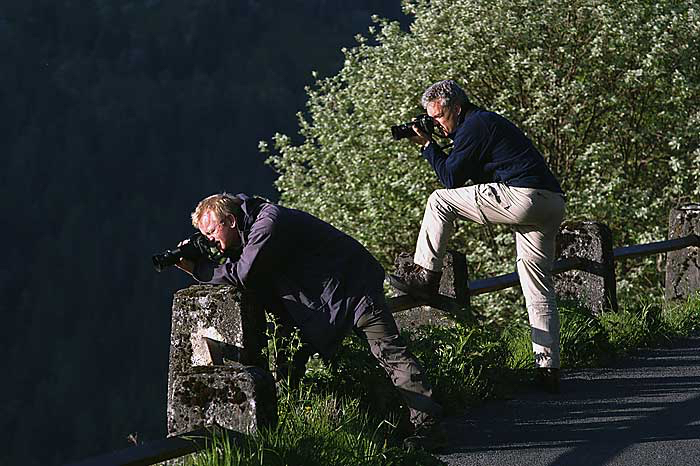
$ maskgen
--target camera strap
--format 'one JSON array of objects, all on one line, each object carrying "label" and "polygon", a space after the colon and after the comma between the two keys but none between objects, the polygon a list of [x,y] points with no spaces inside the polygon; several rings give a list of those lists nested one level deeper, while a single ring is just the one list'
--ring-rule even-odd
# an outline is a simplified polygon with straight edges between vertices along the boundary
[{"label": "camera strap", "polygon": [[475,202],[478,213],[481,220],[486,229],[488,242],[493,254],[497,256],[497,245],[495,241],[495,236],[493,232],[492,224],[488,220],[483,212],[480,200],[480,194],[477,192],[475,196]]}]

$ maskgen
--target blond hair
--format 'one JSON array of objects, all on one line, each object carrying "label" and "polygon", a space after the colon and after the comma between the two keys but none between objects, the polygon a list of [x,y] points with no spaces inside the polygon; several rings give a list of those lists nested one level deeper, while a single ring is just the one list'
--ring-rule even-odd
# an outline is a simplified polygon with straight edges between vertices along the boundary
[{"label": "blond hair", "polygon": [[242,200],[230,194],[223,193],[211,195],[200,201],[191,215],[192,223],[195,228],[199,228],[199,223],[205,213],[209,212],[213,213],[217,220],[221,221],[227,215],[234,215],[241,210]]}]

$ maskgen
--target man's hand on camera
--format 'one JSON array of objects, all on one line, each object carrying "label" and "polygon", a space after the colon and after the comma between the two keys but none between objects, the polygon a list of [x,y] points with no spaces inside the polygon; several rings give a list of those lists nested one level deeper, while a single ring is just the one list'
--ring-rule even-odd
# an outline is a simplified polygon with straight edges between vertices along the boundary
[{"label": "man's hand on camera", "polygon": [[[181,258],[179,262],[175,263],[175,266],[191,275],[193,275],[195,265],[194,261],[185,258]],[[188,238],[178,243],[178,247],[180,247],[191,240]]]},{"label": "man's hand on camera", "polygon": [[413,129],[416,134],[408,139],[415,143],[421,145],[424,149],[431,141],[428,135],[415,126],[413,126]]},{"label": "man's hand on camera", "polygon": [[195,264],[193,261],[186,259],[182,258],[179,262],[175,264],[176,267],[186,272],[191,275],[193,275]]}]

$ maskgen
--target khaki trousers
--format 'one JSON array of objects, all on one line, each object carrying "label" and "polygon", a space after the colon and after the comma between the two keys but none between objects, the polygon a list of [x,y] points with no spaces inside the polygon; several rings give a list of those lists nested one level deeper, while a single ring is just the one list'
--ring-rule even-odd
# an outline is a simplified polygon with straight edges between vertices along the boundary
[{"label": "khaki trousers", "polygon": [[435,190],[428,199],[416,247],[414,263],[430,270],[440,271],[447,244],[454,231],[454,221],[459,218],[466,219],[482,224],[504,224],[512,227],[516,235],[517,269],[528,312],[536,366],[558,368],[560,364],[559,347],[559,329],[560,325],[551,270],[555,252],[555,239],[565,212],[564,195],[545,190],[512,187],[499,183],[490,183],[452,189]]}]

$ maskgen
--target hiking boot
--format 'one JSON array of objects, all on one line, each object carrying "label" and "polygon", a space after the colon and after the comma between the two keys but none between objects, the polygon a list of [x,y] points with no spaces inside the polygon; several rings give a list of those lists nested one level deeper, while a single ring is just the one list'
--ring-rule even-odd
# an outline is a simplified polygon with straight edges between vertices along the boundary
[{"label": "hiking boot", "polygon": [[429,424],[424,424],[416,428],[413,434],[405,438],[403,442],[404,448],[409,451],[420,449],[430,452],[434,452],[444,448],[448,445],[448,438],[447,433],[441,423],[433,423]]},{"label": "hiking boot", "polygon": [[417,298],[425,299],[438,294],[439,286],[442,273],[429,270],[422,267],[414,263],[405,274],[401,276],[389,274],[389,280],[391,285],[398,290]]},{"label": "hiking boot", "polygon": [[557,368],[536,368],[535,385],[546,392],[552,394],[560,394],[560,370]]}]

